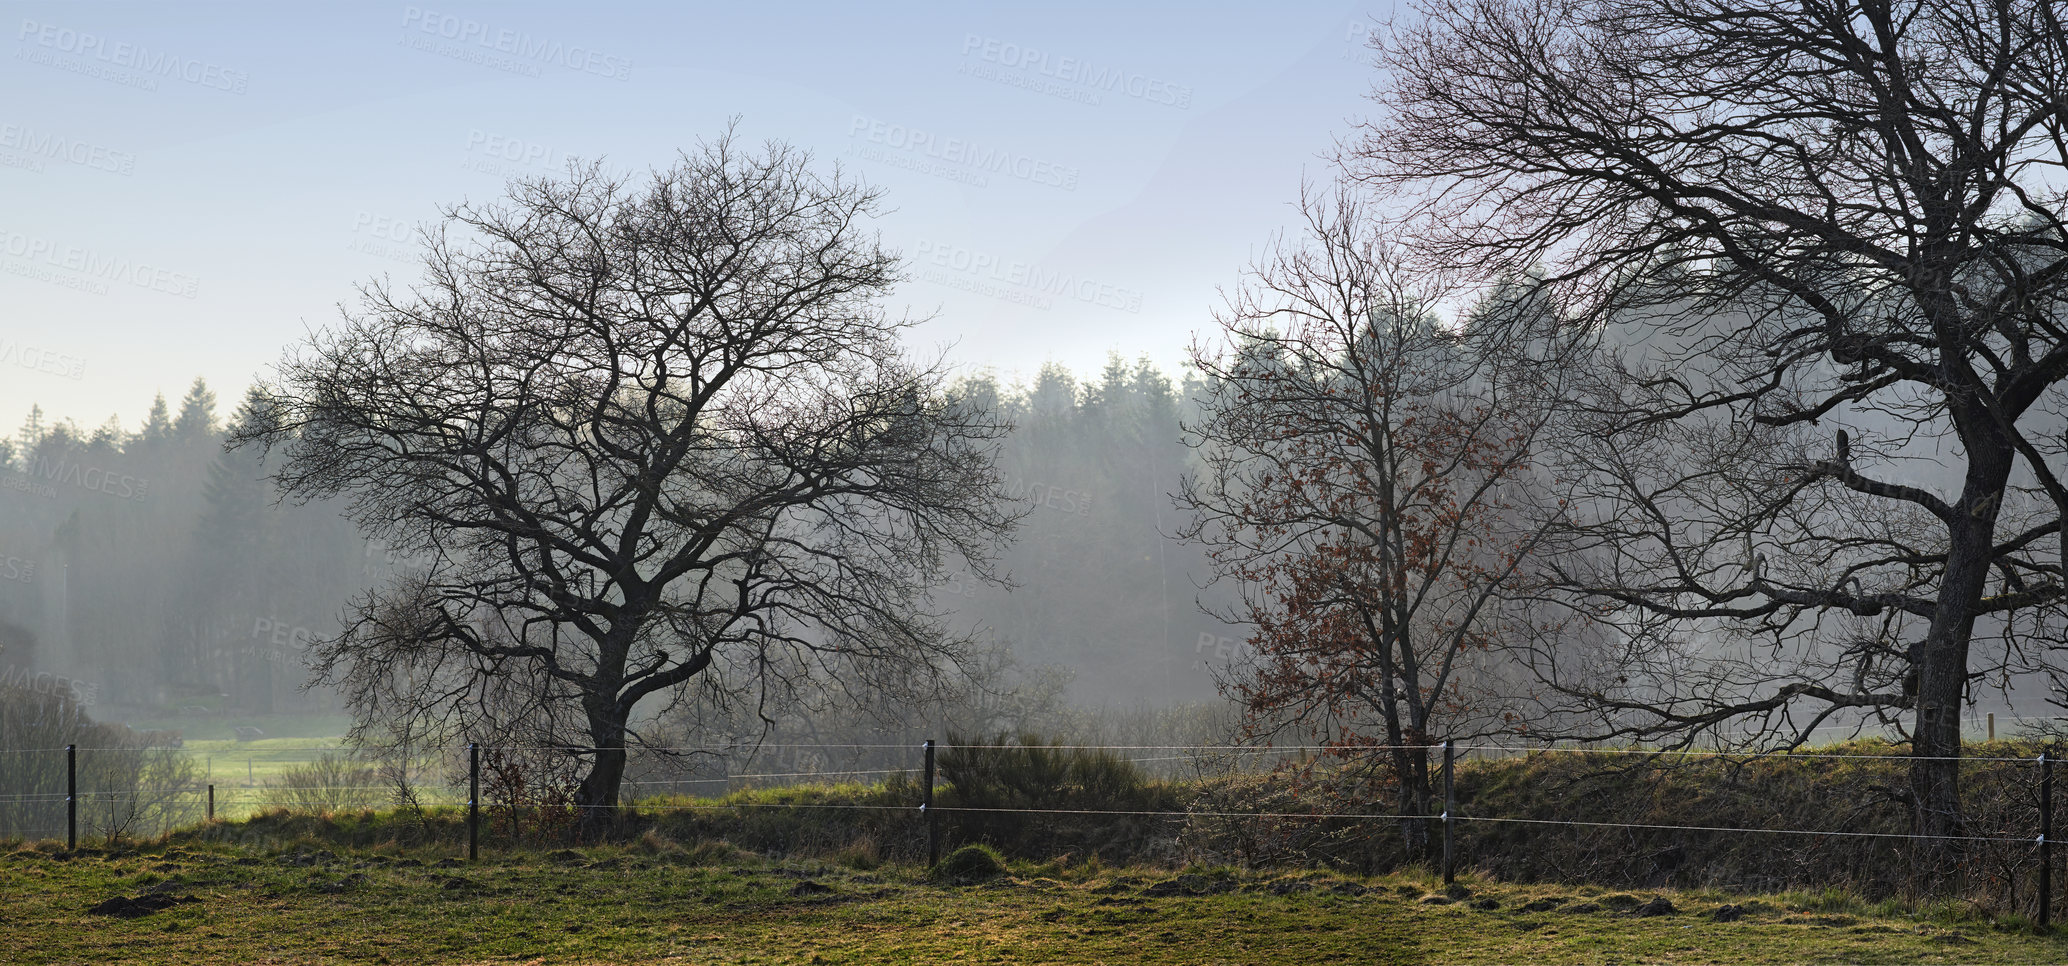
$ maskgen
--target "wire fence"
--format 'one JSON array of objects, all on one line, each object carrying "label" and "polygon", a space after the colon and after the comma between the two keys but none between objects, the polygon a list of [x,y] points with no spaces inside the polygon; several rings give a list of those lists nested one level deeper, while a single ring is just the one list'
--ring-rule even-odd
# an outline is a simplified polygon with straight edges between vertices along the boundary
[{"label": "wire fence", "polygon": [[[1413,861],[1417,841],[1450,872],[1461,863],[1500,873],[1545,866],[1544,853],[1573,855],[1563,874],[1644,877],[1728,860],[1784,883],[1813,878],[1819,861],[1857,878],[1869,866],[1901,869],[1922,849],[1957,851],[1969,875],[1980,875],[2015,905],[2051,911],[2052,756],[1976,755],[1931,759],[1896,753],[1786,752],[1762,755],[1686,749],[1552,748],[1488,742],[1450,745],[1265,746],[1233,744],[962,744],[937,750],[961,758],[962,776],[927,743],[742,742],[638,749],[627,764],[618,804],[586,802],[575,791],[591,747],[450,746],[376,761],[329,743],[259,749],[20,748],[0,750],[0,839],[78,842],[226,828],[224,823],[280,811],[308,815],[404,806],[430,816],[422,825],[476,856],[484,833],[495,848],[585,827],[589,817],[626,808],[660,822],[677,815],[716,835],[725,816],[808,836],[797,816],[827,816],[822,845],[863,833],[933,861],[946,841],[1044,840],[1100,853],[1125,837],[1136,853],[1155,851],[1144,842],[1244,861],[1284,859],[1350,864],[1353,853]],[[1090,795],[1066,775],[1052,787],[980,792],[971,763],[1030,755],[1112,761],[1167,777],[1160,793]],[[1920,834],[1896,803],[1906,765],[1955,761],[1965,793],[1958,822],[1941,833]],[[1420,805],[1313,777],[1334,762],[1382,759],[1402,751],[1430,762],[1431,796]],[[1540,794],[1516,794],[1517,782],[1544,782]],[[1875,808],[1858,790],[1880,789]]]}]

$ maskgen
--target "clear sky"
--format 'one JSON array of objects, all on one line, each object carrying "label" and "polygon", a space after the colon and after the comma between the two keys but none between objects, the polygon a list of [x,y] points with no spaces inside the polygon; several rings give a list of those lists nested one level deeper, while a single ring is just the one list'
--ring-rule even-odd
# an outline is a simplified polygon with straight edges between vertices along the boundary
[{"label": "clear sky", "polygon": [[890,304],[935,318],[915,338],[925,348],[951,343],[950,360],[1014,380],[1050,359],[1089,372],[1115,351],[1176,370],[1192,335],[1208,327],[1218,294],[1291,214],[1301,179],[1326,180],[1332,143],[1368,112],[1372,70],[1361,40],[1392,6],[1315,1],[1225,5],[1094,4],[985,10],[966,5],[356,3],[352,4],[0,3],[0,434],[10,434],[33,402],[90,430],[114,413],[133,430],[156,392],[175,401],[195,375],[207,378],[229,410],[251,378],[308,328],[329,324],[360,280],[416,275],[414,228],[444,204],[495,197],[509,175],[551,172],[573,156],[631,169],[661,166],[738,115],[747,140],[784,139],[884,187],[891,210],[878,226],[915,275]]}]

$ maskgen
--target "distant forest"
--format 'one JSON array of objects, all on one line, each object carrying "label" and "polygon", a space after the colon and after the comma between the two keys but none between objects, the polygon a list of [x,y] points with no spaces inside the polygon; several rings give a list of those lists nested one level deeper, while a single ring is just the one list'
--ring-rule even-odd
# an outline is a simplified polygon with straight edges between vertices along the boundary
[{"label": "distant forest", "polygon": [[[175,407],[161,395],[133,431],[114,416],[94,430],[32,408],[12,438],[0,441],[0,677],[25,685],[68,686],[104,720],[157,717],[199,708],[248,714],[334,711],[333,695],[303,692],[307,643],[336,633],[338,616],[350,596],[413,563],[363,536],[329,503],[294,504],[278,501],[257,452],[224,450],[223,439],[251,402],[223,414],[211,389],[197,378]],[[965,381],[1014,422],[999,468],[1029,511],[1004,559],[1016,587],[1009,591],[958,577],[936,591],[936,600],[1004,646],[1022,668],[1052,668],[1069,677],[1068,698],[1082,705],[1139,707],[1205,699],[1215,693],[1211,668],[1233,658],[1241,633],[1201,613],[1198,582],[1207,571],[1199,548],[1167,537],[1178,529],[1169,495],[1191,462],[1179,429],[1199,385],[1195,375],[1177,384],[1145,360],[1130,365],[1116,356],[1092,379],[1047,364],[1028,385],[1003,386],[987,375]]]}]

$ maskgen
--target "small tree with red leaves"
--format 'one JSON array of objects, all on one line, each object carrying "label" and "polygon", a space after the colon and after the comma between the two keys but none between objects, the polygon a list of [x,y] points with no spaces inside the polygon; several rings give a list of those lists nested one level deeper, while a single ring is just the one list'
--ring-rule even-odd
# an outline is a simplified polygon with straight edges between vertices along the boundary
[{"label": "small tree with red leaves", "polygon": [[1222,342],[1193,347],[1194,362],[1207,377],[1201,417],[1186,429],[1201,466],[1177,497],[1193,515],[1183,534],[1208,546],[1217,579],[1237,582],[1241,600],[1226,618],[1253,626],[1249,653],[1222,671],[1222,690],[1242,703],[1252,736],[1316,744],[1368,793],[1396,795],[1411,852],[1425,848],[1432,793],[1431,749],[1444,740],[1515,731],[1524,725],[1501,680],[1505,598],[1521,579],[1538,537],[1514,503],[1532,489],[1531,449],[1560,397],[1552,316],[1527,284],[1503,286],[1455,328],[1433,317],[1434,292],[1409,285],[1354,197],[1340,193],[1302,204],[1308,236],[1296,245],[1281,239],[1219,314]]}]

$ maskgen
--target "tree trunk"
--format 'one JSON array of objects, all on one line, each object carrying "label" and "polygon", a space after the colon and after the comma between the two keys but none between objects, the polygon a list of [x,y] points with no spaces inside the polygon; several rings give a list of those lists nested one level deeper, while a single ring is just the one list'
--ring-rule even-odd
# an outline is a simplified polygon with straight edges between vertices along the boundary
[{"label": "tree trunk", "polygon": [[1393,753],[1395,776],[1400,785],[1401,828],[1409,861],[1431,858],[1430,820],[1432,795],[1428,771],[1428,754],[1426,750],[1401,748],[1396,740],[1396,749]]},{"label": "tree trunk", "polygon": [[581,813],[578,820],[579,831],[585,839],[604,839],[619,826],[619,791],[626,765],[626,753],[621,741],[616,748],[603,747],[595,752],[596,758],[577,790],[576,805]]},{"label": "tree trunk", "polygon": [[[1997,510],[2010,465],[2008,448],[1993,453],[1975,447],[1960,502],[1950,526],[1947,561],[1934,618],[1912,661],[1917,680],[1910,779],[1915,834],[1930,836],[1962,835],[1960,808],[1961,709],[1967,684],[1969,648],[1976,603],[1983,598],[1989,573]],[[1917,871],[1930,882],[1958,872],[1955,843],[1942,840],[1919,841]]]},{"label": "tree trunk", "polygon": [[589,727],[595,760],[577,788],[575,804],[580,813],[577,820],[577,832],[586,840],[604,839],[620,827],[620,791],[627,764],[624,729],[614,708],[601,710],[592,707],[589,712]]},{"label": "tree trunk", "polygon": [[1918,682],[1913,729],[1913,762],[1910,770],[1917,835],[1958,835],[1958,792],[1961,746],[1960,709],[1966,674],[1966,635],[1950,627],[1945,634],[1935,627],[1921,646],[1917,666]]}]

